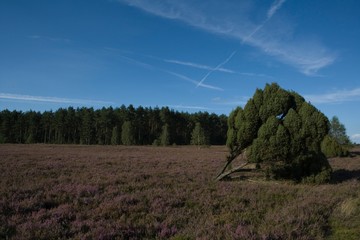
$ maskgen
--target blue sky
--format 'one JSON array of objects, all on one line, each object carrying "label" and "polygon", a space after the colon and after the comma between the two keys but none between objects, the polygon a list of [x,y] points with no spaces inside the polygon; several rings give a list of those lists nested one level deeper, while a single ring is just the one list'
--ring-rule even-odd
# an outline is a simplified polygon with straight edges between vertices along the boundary
[{"label": "blue sky", "polygon": [[360,2],[356,0],[317,0],[207,0],[1,0],[0,8],[0,109],[33,110],[55,110],[60,107],[77,106],[93,107],[129,105],[149,107],[167,106],[180,111],[205,111],[228,115],[237,105],[243,106],[257,88],[263,88],[266,83],[276,82],[286,89],[291,89],[301,94],[330,118],[335,115],[345,124],[349,136],[360,143],[360,114],[358,106],[360,102]]}]

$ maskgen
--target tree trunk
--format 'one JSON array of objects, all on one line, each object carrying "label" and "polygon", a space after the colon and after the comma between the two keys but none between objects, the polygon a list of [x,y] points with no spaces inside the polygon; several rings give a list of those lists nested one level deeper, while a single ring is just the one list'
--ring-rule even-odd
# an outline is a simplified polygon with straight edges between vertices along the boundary
[{"label": "tree trunk", "polygon": [[250,163],[247,162],[239,166],[237,166],[237,167],[226,172],[224,172],[224,171],[229,164],[226,165],[224,170],[216,177],[216,180],[219,181],[223,179],[236,172],[245,171],[250,171],[253,169],[244,169],[242,168],[246,166]]}]

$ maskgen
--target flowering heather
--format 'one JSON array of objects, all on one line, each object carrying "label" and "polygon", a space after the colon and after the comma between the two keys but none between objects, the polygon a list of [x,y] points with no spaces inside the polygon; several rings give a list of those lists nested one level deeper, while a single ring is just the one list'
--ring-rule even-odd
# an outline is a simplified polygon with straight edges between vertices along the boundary
[{"label": "flowering heather", "polygon": [[224,147],[199,148],[195,147],[140,147],[106,146],[42,145],[0,145],[0,239],[250,239],[360,239],[360,160],[359,149],[354,150],[351,157],[329,159],[334,171],[332,183],[321,185],[294,184],[286,181],[267,181],[258,178],[217,182],[213,180],[222,166],[228,150]]}]

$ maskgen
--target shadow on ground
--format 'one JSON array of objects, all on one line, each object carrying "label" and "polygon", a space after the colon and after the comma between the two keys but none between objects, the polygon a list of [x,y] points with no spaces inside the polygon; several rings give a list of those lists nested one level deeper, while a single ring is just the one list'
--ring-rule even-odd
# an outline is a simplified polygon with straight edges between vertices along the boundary
[{"label": "shadow on ground", "polygon": [[360,151],[351,151],[350,154],[351,158],[352,157],[360,156]]},{"label": "shadow on ground", "polygon": [[332,175],[332,180],[330,181],[334,184],[345,182],[351,180],[356,180],[360,181],[360,170],[355,170],[337,169],[339,170],[335,170]]}]

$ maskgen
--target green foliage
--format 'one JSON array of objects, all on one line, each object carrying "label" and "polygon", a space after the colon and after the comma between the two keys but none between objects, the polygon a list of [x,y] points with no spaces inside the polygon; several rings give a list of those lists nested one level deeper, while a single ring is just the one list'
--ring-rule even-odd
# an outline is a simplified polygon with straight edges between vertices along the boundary
[{"label": "green foliage", "polygon": [[332,234],[329,239],[351,239],[356,240],[360,238],[360,199],[357,195],[352,192],[352,196],[346,198],[338,204],[337,204],[335,210],[334,208],[333,214],[330,220],[332,227]]},{"label": "green foliage", "polygon": [[303,140],[300,134],[298,134],[302,127],[302,120],[300,115],[293,109],[289,109],[289,110],[283,122],[284,127],[286,128],[290,136],[292,136],[288,144],[289,148],[289,152],[290,156],[288,157],[292,158],[296,157],[298,153],[302,151],[304,149],[303,144],[302,145]]},{"label": "green foliage", "polygon": [[[121,107],[112,109],[113,107],[97,109],[84,107],[75,109],[71,107],[66,109],[62,108],[55,111],[46,111],[42,113],[33,111],[25,112],[4,110],[0,112],[0,143],[35,143],[80,144],[99,144],[103,145],[116,144],[121,144],[121,130],[125,121],[131,121],[133,128],[133,132],[136,144],[141,145],[151,145],[156,139],[160,139],[165,124],[168,124],[170,140],[170,142],[179,145],[188,145],[191,141],[191,134],[196,123],[199,122],[208,134],[210,144],[217,145],[224,145],[226,142],[227,120],[227,116],[223,115],[210,114],[206,112],[200,112],[191,114],[184,112],[177,112],[166,107],[160,108],[145,108],[140,106],[136,108],[131,105],[127,107],[123,105]],[[117,133],[113,130],[117,128]]]},{"label": "green foliage", "polygon": [[113,127],[111,139],[111,144],[114,145],[118,145],[119,143],[119,131],[116,125],[115,127]]},{"label": "green foliage", "polygon": [[323,139],[327,134],[329,130],[329,124],[328,120],[325,115],[324,115],[313,106],[308,103],[303,103],[301,107],[298,112],[302,120],[302,127],[300,131],[300,136],[304,141],[303,143],[305,147],[305,151],[313,151],[317,153],[322,151],[320,145]]},{"label": "green foliage", "polygon": [[280,88],[276,83],[272,83],[271,85],[267,84],[264,90],[263,99],[262,105],[260,106],[259,111],[259,115],[262,121],[263,122],[264,122],[271,116],[279,116],[283,117],[287,112],[294,104],[293,97],[291,97],[291,93]]},{"label": "green foliage", "polygon": [[238,142],[237,135],[238,127],[235,127],[236,122],[240,122],[240,120],[237,120],[235,119],[239,117],[237,116],[241,116],[242,108],[238,107],[238,108],[231,112],[229,117],[228,118],[228,125],[227,138],[226,145],[231,149],[232,149],[237,145],[243,145]]},{"label": "green foliage", "polygon": [[135,140],[134,128],[131,122],[132,121],[125,121],[122,126],[121,140],[124,145],[134,145],[136,143]]},{"label": "green foliage", "polygon": [[341,157],[348,156],[349,154],[348,150],[347,150],[336,141],[337,140],[332,137],[333,136],[327,135],[324,139],[321,144],[321,149],[325,156],[329,158],[336,157]]},{"label": "green foliage", "polygon": [[162,127],[162,132],[160,138],[160,143],[162,146],[166,146],[170,145],[170,135],[169,126],[170,125],[166,124]]},{"label": "green foliage", "polygon": [[208,138],[204,130],[199,122],[197,123],[196,123],[195,127],[192,132],[191,140],[191,144],[193,145],[202,146],[210,145],[209,144]]},{"label": "green foliage", "polygon": [[93,109],[90,109],[82,108],[79,113],[80,117],[81,126],[80,129],[80,143],[83,144],[87,144],[87,145],[91,144],[95,141],[94,137],[95,135],[94,133],[95,131],[94,124],[95,126],[94,113]]},{"label": "green foliage", "polygon": [[152,144],[154,146],[160,146],[161,144],[160,140],[159,139],[155,139]]},{"label": "green foliage", "polygon": [[[238,124],[240,130],[238,134],[238,139],[245,145],[251,144],[251,142],[247,140],[256,138],[257,133],[257,129],[261,126],[261,119],[260,121],[258,110],[255,105],[254,100],[250,99],[244,108],[243,115],[239,120],[238,118],[237,126]],[[240,119],[245,119],[245,122]]]},{"label": "green foliage", "polygon": [[348,145],[350,144],[350,140],[346,133],[346,129],[344,125],[339,120],[337,116],[335,116],[331,119],[330,124],[330,135],[341,145]]},{"label": "green foliage", "polygon": [[30,134],[27,138],[25,143],[27,144],[31,144],[34,143],[34,139],[33,134]]},{"label": "green foliage", "polygon": [[238,154],[247,149],[246,154],[249,162],[261,164],[267,171],[269,176],[276,178],[291,178],[298,181],[302,179],[308,179],[305,181],[322,182],[329,180],[331,171],[331,168],[321,150],[321,143],[329,130],[329,123],[327,117],[309,103],[308,103],[297,93],[280,88],[275,82],[270,85],[266,84],[264,91],[257,89],[253,97],[247,103],[244,108],[237,108],[229,115],[227,145],[231,152],[235,149],[239,149]]}]

